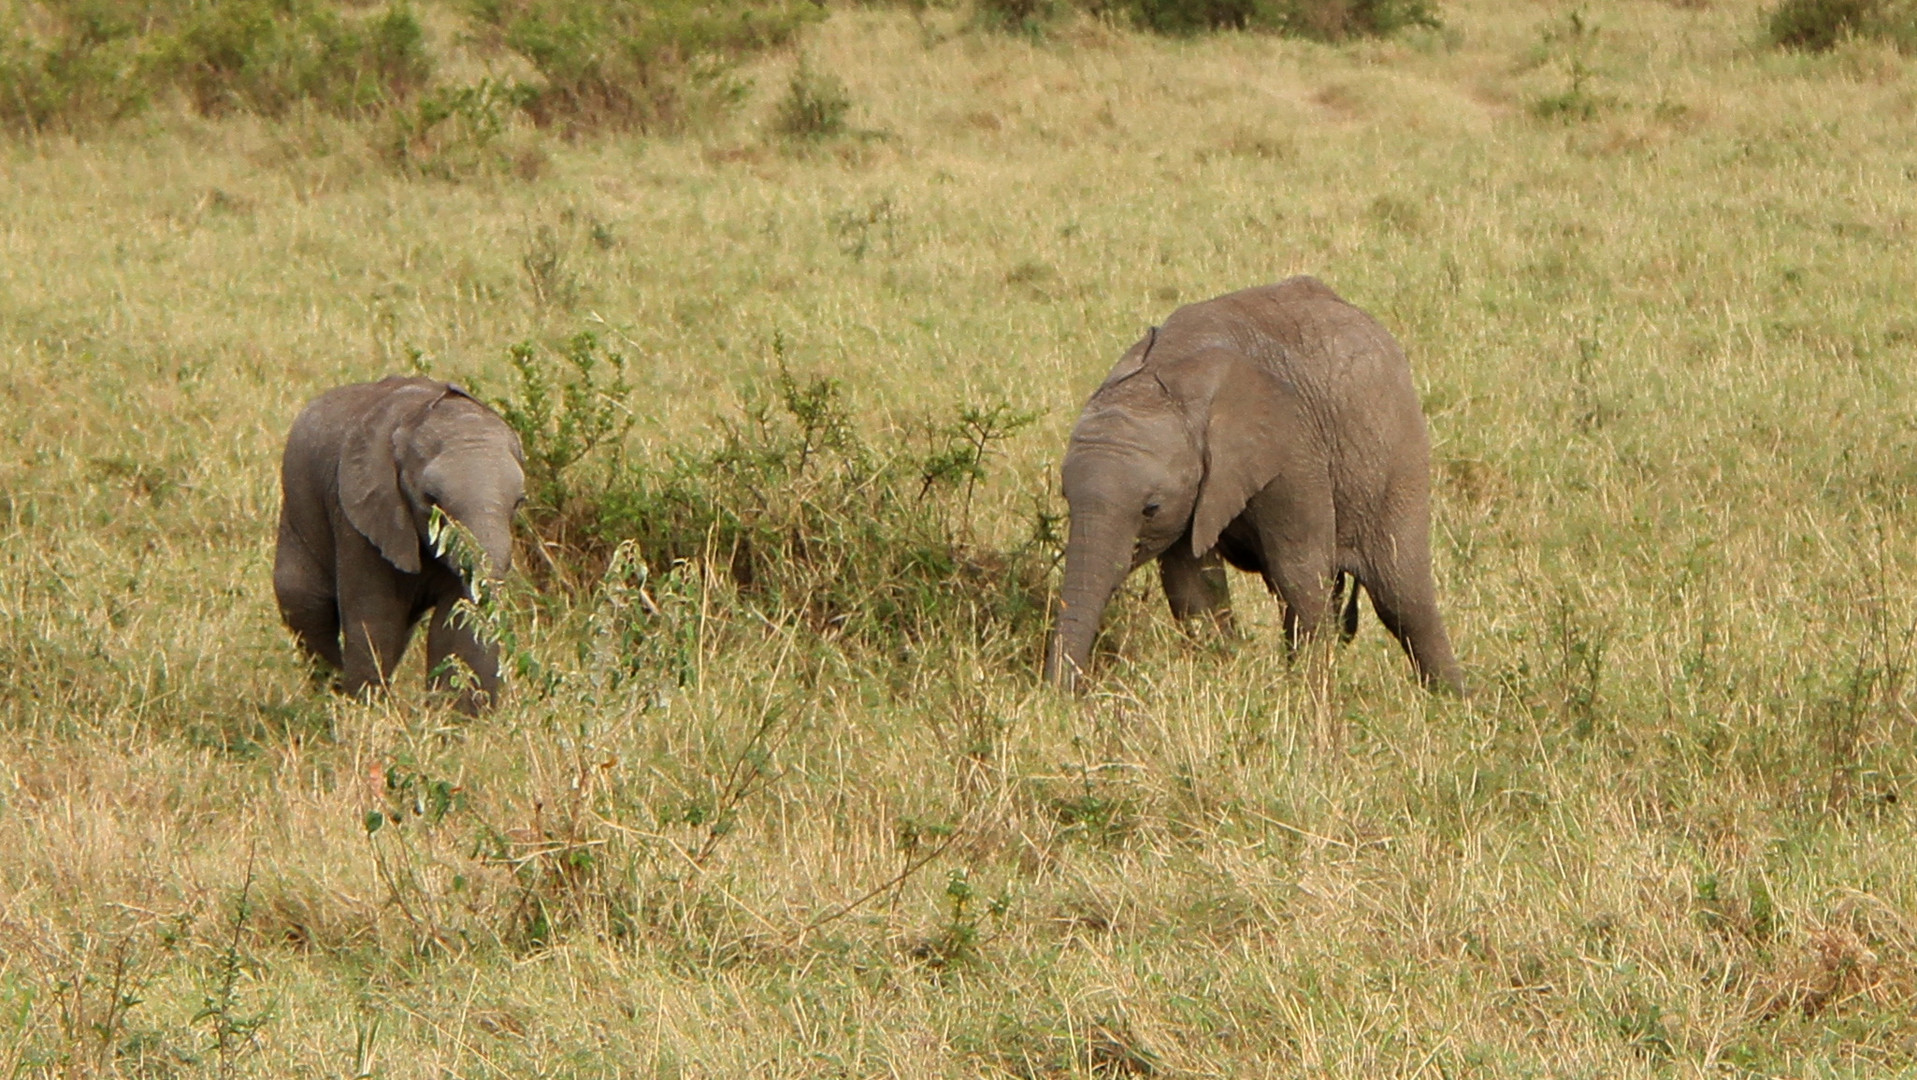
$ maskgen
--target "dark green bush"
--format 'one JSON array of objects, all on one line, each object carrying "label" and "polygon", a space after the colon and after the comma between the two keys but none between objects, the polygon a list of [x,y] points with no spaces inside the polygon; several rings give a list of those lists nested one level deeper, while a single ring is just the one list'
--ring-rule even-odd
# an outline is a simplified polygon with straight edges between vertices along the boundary
[{"label": "dark green bush", "polygon": [[1040,34],[1047,25],[1056,21],[1072,9],[1067,0],[976,0],[975,18],[978,23],[990,29],[1030,36]]},{"label": "dark green bush", "polygon": [[1827,51],[1848,37],[1871,38],[1890,41],[1906,51],[1917,46],[1917,10],[1893,0],[1784,0],[1769,15],[1766,28],[1769,41],[1777,47],[1806,51]]},{"label": "dark green bush", "polygon": [[208,115],[243,110],[276,116],[302,100],[342,114],[362,113],[408,99],[431,77],[423,30],[408,5],[399,2],[372,14],[347,16],[323,0],[155,0],[117,4],[107,0],[46,0],[32,34],[22,25],[0,25],[0,121],[17,130],[78,130],[135,113],[166,93],[181,91],[195,109]]},{"label": "dark green bush", "polygon": [[[0,10],[0,122],[17,130],[75,130],[124,117],[171,93],[181,93],[197,112],[280,115],[302,102],[348,116],[411,109],[429,83],[433,68],[422,26],[405,0],[366,11],[360,0],[41,0]],[[469,167],[473,148],[497,135],[500,105],[570,129],[606,128],[656,130],[680,126],[702,103],[734,101],[745,88],[727,72],[743,56],[788,41],[799,28],[823,15],[823,7],[805,0],[470,0],[466,6],[482,41],[521,54],[539,74],[527,84],[496,84],[439,92],[402,120],[390,149],[403,167],[456,172]],[[456,151],[439,161],[440,143]]]},{"label": "dark green bush", "polygon": [[224,0],[196,9],[157,45],[157,67],[185,92],[198,110],[209,115],[239,110],[279,116],[298,101],[312,101],[337,113],[365,112],[411,97],[432,74],[421,27],[408,6],[399,3],[370,18],[349,20],[322,4],[297,0]]},{"label": "dark green bush", "polygon": [[145,106],[149,92],[142,75],[134,7],[92,0],[88,2],[48,5],[50,31],[34,37],[12,20],[0,21],[0,125],[23,131],[73,130],[125,116]]},{"label": "dark green bush", "polygon": [[1280,31],[1292,35],[1333,41],[1362,36],[1384,36],[1415,26],[1435,29],[1441,26],[1435,0],[1283,0],[1278,5],[1281,10]]},{"label": "dark green bush", "polygon": [[1162,34],[1185,35],[1214,30],[1260,30],[1324,41],[1337,41],[1360,36],[1383,36],[1411,26],[1439,27],[1436,0],[1092,0],[1091,10],[1127,18],[1142,28]]},{"label": "dark green bush", "polygon": [[725,79],[726,67],[738,58],[787,41],[802,26],[824,14],[820,6],[798,0],[477,0],[470,9],[475,18],[492,29],[506,46],[526,57],[545,80],[528,101],[528,110],[538,122],[577,128],[664,130],[680,126],[693,99],[702,95],[724,101],[738,96],[739,88]]}]

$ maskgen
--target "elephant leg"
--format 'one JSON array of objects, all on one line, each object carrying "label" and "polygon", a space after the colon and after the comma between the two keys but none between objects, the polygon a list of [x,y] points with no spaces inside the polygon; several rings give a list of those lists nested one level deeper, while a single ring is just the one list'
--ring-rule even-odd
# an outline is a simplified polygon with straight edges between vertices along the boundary
[{"label": "elephant leg", "polygon": [[497,701],[501,684],[496,649],[480,640],[462,614],[456,610],[459,594],[449,593],[441,596],[433,612],[428,635],[428,660],[434,686],[443,689],[451,687],[456,679],[451,667],[455,660],[471,670],[472,680],[462,688],[455,708],[470,716]]},{"label": "elephant leg", "polygon": [[413,577],[392,566],[362,537],[356,545],[341,545],[338,575],[339,609],[344,641],[342,690],[355,696],[368,688],[384,689],[397,669],[407,647],[415,617]]},{"label": "elephant leg", "polygon": [[1172,615],[1189,629],[1189,620],[1198,615],[1208,615],[1219,631],[1229,637],[1235,633],[1227,576],[1221,556],[1215,550],[1200,558],[1191,554],[1189,539],[1181,539],[1159,557],[1160,578]]},{"label": "elephant leg", "polygon": [[293,632],[301,648],[336,671],[344,667],[340,639],[341,626],[337,602],[329,578],[297,542],[289,543],[283,534],[276,556],[274,578],[276,599],[284,622]]},{"label": "elephant leg", "polygon": [[1258,532],[1267,584],[1284,602],[1286,642],[1295,650],[1309,642],[1334,616],[1335,514],[1328,485],[1306,485],[1301,491],[1274,484],[1253,499],[1246,510]]},{"label": "elephant leg", "polygon": [[1428,687],[1443,687],[1461,695],[1464,691],[1463,679],[1436,603],[1435,583],[1430,568],[1428,552],[1425,541],[1408,541],[1401,536],[1398,545],[1362,578],[1380,621],[1396,639],[1409,657],[1422,683]]},{"label": "elephant leg", "polygon": [[361,597],[342,610],[345,647],[342,691],[356,695],[369,688],[384,689],[400,664],[409,641],[412,625],[408,604],[396,597]]}]

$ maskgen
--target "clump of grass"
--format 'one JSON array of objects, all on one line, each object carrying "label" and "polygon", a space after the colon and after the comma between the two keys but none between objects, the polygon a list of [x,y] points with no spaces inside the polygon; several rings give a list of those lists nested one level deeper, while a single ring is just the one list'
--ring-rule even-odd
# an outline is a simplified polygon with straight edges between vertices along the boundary
[{"label": "clump of grass", "polygon": [[1917,48],[1917,7],[1894,0],[1784,0],[1770,11],[1766,25],[1766,36],[1771,44],[1780,48],[1816,52],[1830,51],[1847,38],[1884,40],[1907,52]]},{"label": "clump of grass", "polygon": [[1071,5],[1065,0],[978,0],[973,14],[975,22],[989,29],[1032,37],[1041,36],[1047,27],[1056,22],[1071,11]]}]

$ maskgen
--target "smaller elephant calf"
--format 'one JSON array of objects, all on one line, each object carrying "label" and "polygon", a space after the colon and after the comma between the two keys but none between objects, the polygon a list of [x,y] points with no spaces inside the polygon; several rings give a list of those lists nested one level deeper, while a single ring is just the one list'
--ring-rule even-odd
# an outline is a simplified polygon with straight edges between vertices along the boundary
[{"label": "smaller elephant calf", "polygon": [[427,657],[437,685],[450,681],[444,661],[456,656],[476,675],[477,687],[462,691],[457,707],[470,714],[496,700],[500,686],[496,652],[454,615],[454,605],[471,594],[469,584],[428,539],[430,514],[438,508],[470,531],[494,577],[510,569],[512,517],[524,499],[523,453],[517,435],[499,416],[457,386],[427,378],[391,376],[379,382],[340,386],[312,401],[292,424],[282,462],[283,498],[273,583],[282,617],[305,651],[344,673],[340,688],[349,693],[385,686],[402,658],[415,623],[431,612]]}]

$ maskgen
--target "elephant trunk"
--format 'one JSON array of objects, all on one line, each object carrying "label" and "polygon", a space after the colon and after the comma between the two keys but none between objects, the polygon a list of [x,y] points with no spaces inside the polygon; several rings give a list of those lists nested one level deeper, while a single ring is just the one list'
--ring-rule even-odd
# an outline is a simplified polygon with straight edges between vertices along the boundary
[{"label": "elephant trunk", "polygon": [[[472,500],[457,504],[442,504],[442,509],[469,535],[473,554],[479,556],[478,565],[473,568],[476,574],[490,580],[502,579],[509,570],[512,559],[512,513],[509,504],[503,507],[496,505],[497,500]],[[455,565],[448,555],[447,540],[442,538],[439,549],[449,565]]]},{"label": "elephant trunk", "polygon": [[1074,514],[1066,552],[1066,565],[1056,625],[1048,647],[1044,676],[1047,684],[1066,689],[1077,689],[1088,671],[1093,644],[1108,600],[1131,570],[1137,529],[1107,518]]},{"label": "elephant trunk", "polygon": [[501,515],[501,521],[486,520],[480,527],[471,529],[484,557],[483,572],[493,579],[503,578],[510,568],[512,555],[512,536],[510,515]]}]

